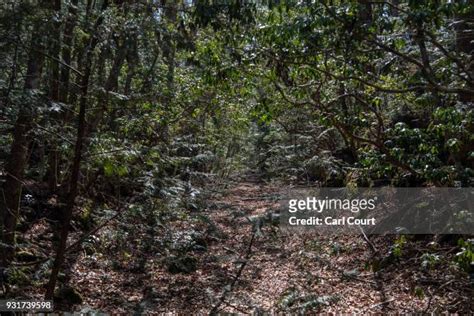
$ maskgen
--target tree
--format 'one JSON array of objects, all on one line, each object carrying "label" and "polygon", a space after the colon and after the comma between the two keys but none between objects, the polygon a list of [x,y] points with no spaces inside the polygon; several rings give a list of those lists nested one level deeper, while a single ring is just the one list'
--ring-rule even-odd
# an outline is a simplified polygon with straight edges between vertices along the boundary
[{"label": "tree", "polygon": [[[91,38],[87,48],[85,60],[86,64],[81,83],[81,93],[79,103],[79,112],[78,116],[76,141],[74,149],[74,157],[68,191],[66,205],[64,211],[64,217],[62,225],[59,243],[49,281],[47,287],[45,297],[47,299],[52,299],[53,297],[58,274],[64,261],[65,252],[67,244],[67,239],[69,234],[70,224],[75,203],[78,192],[79,175],[82,159],[82,153],[85,133],[86,131],[86,113],[88,101],[89,82],[91,74],[93,61],[93,56],[94,50],[99,41],[97,32],[103,21],[104,17],[100,14],[93,26]],[[105,0],[102,5],[101,9],[101,13],[107,9],[109,1]]]},{"label": "tree", "polygon": [[[32,27],[27,67],[23,89],[23,100],[15,123],[13,129],[13,140],[5,168],[6,179],[3,185],[2,192],[2,197],[0,200],[0,216],[2,228],[2,245],[1,249],[2,257],[2,265],[6,267],[14,255],[15,245],[15,231],[18,218],[23,180],[28,158],[28,153],[30,141],[30,132],[32,131],[36,114],[36,109],[39,96],[37,89],[39,89],[41,84],[40,80],[42,72],[44,60],[44,54],[43,50],[45,45],[46,35],[44,31],[44,24],[40,17],[35,19]],[[50,12],[50,8],[46,2],[41,2],[39,8]]]}]

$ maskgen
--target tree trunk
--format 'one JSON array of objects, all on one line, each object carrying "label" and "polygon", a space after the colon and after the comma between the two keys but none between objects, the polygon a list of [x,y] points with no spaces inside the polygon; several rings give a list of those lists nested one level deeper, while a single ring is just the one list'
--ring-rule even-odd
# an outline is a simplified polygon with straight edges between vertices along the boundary
[{"label": "tree trunk", "polygon": [[[125,61],[126,55],[127,57],[128,45],[129,45],[127,36],[126,34],[122,44],[119,48],[116,54],[106,82],[104,86],[104,95],[99,97],[97,109],[94,113],[92,120],[89,127],[88,134],[93,133],[97,128],[104,115],[107,110],[108,103],[109,97],[109,92],[113,92],[117,91],[118,85],[118,80],[120,73],[120,71]],[[112,109],[110,121],[113,127],[113,122],[116,116],[116,109]]]},{"label": "tree trunk", "polygon": [[[28,136],[33,127],[34,115],[34,104],[30,104],[22,103],[18,116],[14,126],[13,139],[9,156],[7,160],[5,169],[6,179],[4,184],[0,201],[0,218],[2,243],[1,248],[1,255],[2,265],[7,266],[14,256],[14,250],[15,232],[19,211],[23,179],[28,157],[28,150],[31,138]],[[44,59],[40,52],[43,48],[41,31],[37,24],[32,35],[32,40],[23,92],[30,102],[34,99],[34,90],[38,88]]]},{"label": "tree trunk", "polygon": [[126,58],[127,60],[127,68],[128,66],[127,72],[123,93],[128,96],[131,92],[132,82],[133,78],[135,75],[136,71],[136,67],[139,62],[139,57],[140,59],[137,49],[137,43],[133,42],[130,47]]},{"label": "tree trunk", "polygon": [[[58,159],[58,146],[56,137],[52,137],[48,147],[48,168],[45,177],[47,181],[50,192],[55,192],[57,185]],[[59,62],[52,60],[51,63],[50,86],[49,97],[52,102],[60,102],[59,96],[60,84],[60,71]],[[61,44],[61,23],[59,18],[57,18],[54,23],[54,33],[51,44],[51,55],[58,59],[60,54]],[[56,14],[59,17],[61,13],[61,0],[55,0],[54,7]],[[51,116],[54,121],[58,121],[60,117],[59,113],[53,112]]]},{"label": "tree trunk", "polygon": [[[165,61],[167,65],[166,84],[166,90],[163,103],[165,109],[165,113],[169,113],[169,108],[172,100],[174,96],[174,83],[175,63],[175,59],[176,49],[175,44],[173,40],[173,36],[172,32],[169,28],[165,33],[163,37],[163,56]],[[177,17],[177,3],[173,1],[169,2],[165,1],[162,3],[165,5],[164,10],[164,15],[167,21],[167,23],[175,25]],[[169,143],[169,129],[168,125],[165,119],[165,123],[162,127],[161,135],[162,139],[165,143]]]},{"label": "tree trunk", "polygon": [[[88,101],[88,92],[89,82],[94,54],[94,50],[98,42],[97,30],[104,20],[102,14],[97,20],[94,26],[92,36],[86,53],[84,74],[81,83],[81,89],[80,104],[77,129],[77,134],[74,153],[73,168],[72,166],[71,177],[69,183],[69,190],[65,208],[60,238],[50,278],[47,287],[45,297],[48,300],[53,298],[58,275],[64,260],[65,253],[71,220],[76,198],[78,191],[78,187],[80,168],[82,157],[82,152],[86,127],[86,113]],[[104,0],[101,11],[104,11],[108,5],[108,1]]]},{"label": "tree trunk", "polygon": [[[58,25],[58,29],[55,29],[58,46],[53,48],[53,55],[57,57],[61,51],[62,61],[67,65],[71,65],[71,53],[73,42],[73,32],[76,25],[77,17],[77,8],[78,0],[72,0],[68,8],[68,12],[65,24],[63,36],[63,46],[61,50],[60,41],[60,24]],[[51,85],[56,85],[51,94],[51,99],[62,104],[68,103],[68,97],[70,77],[70,68],[65,66],[60,67],[56,63],[57,71],[54,71],[53,78],[56,78],[56,82]],[[47,178],[50,193],[54,193],[56,191],[58,184],[58,174],[59,164],[61,160],[61,156],[58,147],[57,139],[53,139],[51,145],[48,157],[48,169],[46,178]],[[62,115],[58,114],[53,117],[59,121],[64,122],[67,115],[63,114]],[[56,3],[56,10],[60,10],[60,0],[58,5]],[[61,111],[67,111],[66,109],[62,108]]]}]

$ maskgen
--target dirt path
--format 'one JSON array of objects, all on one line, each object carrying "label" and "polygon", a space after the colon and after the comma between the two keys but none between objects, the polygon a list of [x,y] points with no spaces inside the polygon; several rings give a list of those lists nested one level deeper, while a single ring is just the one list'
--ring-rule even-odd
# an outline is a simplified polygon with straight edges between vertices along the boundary
[{"label": "dirt path", "polygon": [[[294,312],[306,310],[343,311],[363,311],[385,299],[380,287],[373,279],[373,274],[363,269],[371,254],[367,245],[361,238],[353,237],[320,236],[308,233],[300,234],[285,232],[263,226],[263,236],[257,239],[252,250],[252,255],[235,289],[227,295],[223,310],[231,312],[280,311]],[[278,204],[266,198],[281,195],[282,187],[263,186],[253,183],[241,183],[229,191],[224,201],[233,206],[226,211],[221,210],[211,216],[229,235],[240,236],[236,240],[225,245],[216,245],[211,253],[222,253],[220,248],[237,250],[240,255],[244,250],[244,245],[251,237],[251,226],[245,217],[229,220],[235,217],[233,213],[243,211],[246,216],[258,215],[277,208]],[[222,262],[225,267],[229,262]]]},{"label": "dirt path", "polygon": [[[455,269],[446,269],[447,265],[425,269],[409,249],[404,249],[405,256],[384,265],[393,237],[380,237],[372,239],[380,254],[376,259],[366,241],[359,236],[321,236],[314,233],[291,233],[272,226],[263,226],[261,236],[255,237],[249,252],[249,244],[252,239],[252,226],[247,218],[277,209],[278,205],[275,198],[282,194],[284,188],[274,185],[264,185],[253,182],[241,182],[233,185],[221,196],[216,197],[208,203],[208,208],[200,215],[208,218],[213,224],[212,232],[207,234],[207,250],[193,252],[192,256],[197,259],[197,270],[189,274],[171,274],[151,253],[144,272],[107,271],[90,265],[85,261],[76,268],[76,278],[80,272],[96,275],[94,279],[82,277],[78,284],[84,292],[87,285],[96,280],[90,293],[84,293],[88,304],[110,312],[131,311],[143,313],[167,312],[208,314],[211,309],[218,305],[217,311],[238,313],[273,312],[375,312],[401,312],[446,311],[470,311],[469,298],[472,292],[466,292],[466,280],[460,278]],[[119,304],[120,299],[128,301],[128,305]],[[102,281],[101,276],[114,282]]]}]

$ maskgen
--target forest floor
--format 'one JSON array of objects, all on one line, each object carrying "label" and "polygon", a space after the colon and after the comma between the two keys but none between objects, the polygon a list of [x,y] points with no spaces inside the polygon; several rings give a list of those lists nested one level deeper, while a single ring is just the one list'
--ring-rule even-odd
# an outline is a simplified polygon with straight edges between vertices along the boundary
[{"label": "forest floor", "polygon": [[[338,235],[319,235],[315,232],[290,232],[271,225],[263,226],[261,235],[256,235],[248,218],[278,209],[278,199],[286,189],[282,184],[267,184],[256,181],[247,180],[228,184],[207,202],[207,208],[198,214],[211,220],[212,230],[207,226],[204,249],[193,251],[189,254],[197,264],[191,273],[171,273],[169,268],[154,250],[150,250],[144,258],[141,269],[126,268],[115,263],[107,253],[89,255],[84,251],[68,263],[72,277],[69,282],[82,296],[84,302],[74,307],[77,311],[99,310],[103,312],[149,313],[172,312],[183,314],[207,314],[211,311],[232,312],[241,314],[263,312],[349,312],[365,313],[396,312],[473,312],[473,291],[468,278],[452,265],[451,260],[457,248],[447,245],[438,245],[433,249],[427,246],[428,241],[413,241],[405,245],[400,256],[395,261],[384,264],[395,236],[373,236],[370,242],[378,249],[376,254],[368,242],[360,236]],[[422,259],[424,253],[442,254],[440,261],[427,268]],[[185,221],[177,221],[167,228],[174,233],[191,229]],[[106,236],[115,227],[108,227],[99,233],[100,237]],[[129,263],[134,260],[133,254],[123,254],[123,262],[129,259]],[[192,228],[204,230],[202,223]]]}]

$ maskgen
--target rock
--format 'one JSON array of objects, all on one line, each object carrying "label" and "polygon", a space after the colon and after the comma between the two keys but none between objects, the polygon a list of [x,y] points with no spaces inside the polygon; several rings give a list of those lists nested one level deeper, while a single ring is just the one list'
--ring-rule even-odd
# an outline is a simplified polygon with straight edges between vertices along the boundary
[{"label": "rock", "polygon": [[196,271],[197,269],[197,259],[189,256],[184,256],[182,257],[174,257],[170,259],[167,265],[167,268],[169,272],[173,274],[182,273],[191,273]]}]

